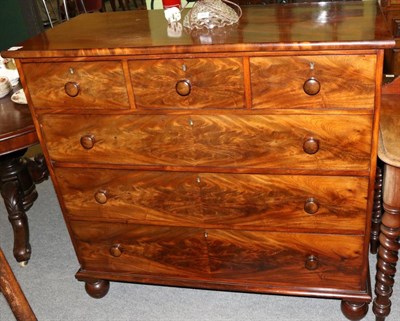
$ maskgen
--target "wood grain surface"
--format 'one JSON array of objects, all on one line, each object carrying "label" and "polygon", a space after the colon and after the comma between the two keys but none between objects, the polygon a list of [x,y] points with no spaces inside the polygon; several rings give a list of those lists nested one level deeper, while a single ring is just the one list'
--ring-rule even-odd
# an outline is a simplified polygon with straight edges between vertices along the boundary
[{"label": "wood grain surface", "polygon": [[[338,2],[332,1],[322,6],[317,3],[280,4],[264,6],[249,6],[243,9],[242,17],[230,32],[222,33],[217,38],[205,30],[201,32],[184,32],[178,37],[168,37],[168,23],[164,16],[163,10],[132,10],[123,12],[95,13],[88,15],[81,15],[46,32],[24,42],[21,50],[2,52],[2,57],[24,58],[73,57],[84,57],[126,55],[175,54],[186,53],[230,53],[235,52],[246,53],[271,51],[275,53],[292,50],[296,52],[314,50],[349,50],[385,48],[393,47],[395,43],[387,27],[386,21],[379,9],[379,4],[374,1],[348,1]],[[186,16],[187,8],[181,15]]]},{"label": "wood grain surface", "polygon": [[0,99],[0,156],[29,147],[39,142],[37,135],[28,106],[14,103],[11,99],[12,94],[21,88],[19,85],[14,87],[12,92]]},{"label": "wood grain surface", "polygon": [[109,280],[175,285],[336,298],[343,301],[345,317],[357,321],[364,316],[371,298],[368,279],[368,241],[376,160],[380,102],[380,90],[384,50],[395,45],[377,3],[370,1],[351,1],[263,6],[244,8],[239,23],[218,33],[185,32],[179,37],[168,37],[168,25],[162,10],[136,11],[81,15],[22,43],[22,48],[1,55],[15,58],[46,159],[81,268],[76,277],[86,283],[89,295],[100,297],[107,293]]},{"label": "wood grain surface", "polygon": [[[375,71],[376,55],[325,55],[323,56],[299,56],[277,57],[256,57],[250,58],[250,65],[253,103],[253,108],[356,108],[374,108]],[[307,95],[302,87],[309,78],[315,78],[320,84],[320,92],[314,95]]]},{"label": "wood grain surface", "polygon": [[[78,117],[71,115],[54,115],[46,114],[39,117],[51,159],[60,162],[71,162],[105,164],[166,165],[175,166],[204,166],[227,167],[312,169],[352,169],[365,170],[369,168],[370,158],[371,128],[372,117],[368,115],[344,116],[340,115],[330,116],[315,115],[305,116],[296,115],[284,116],[239,115],[215,116],[196,115],[190,116],[166,116],[162,115],[142,116],[127,115],[117,116],[83,115]],[[319,151],[311,155],[303,151],[303,143],[309,138],[314,138],[320,141]],[[80,138],[85,135],[92,135],[96,142],[91,150],[85,149],[80,144]],[[347,127],[345,123],[353,125]]]},{"label": "wood grain surface", "polygon": [[[233,281],[240,283],[256,283],[261,286],[266,284],[307,285],[308,287],[333,288],[352,290],[359,288],[361,279],[363,236],[328,235],[285,233],[274,233],[251,231],[217,230],[209,229],[119,224],[72,221],[71,226],[82,268],[86,270],[136,274],[153,274],[195,279],[214,280],[214,282]],[[308,270],[304,263],[311,254],[318,258],[318,267],[314,270]],[[118,243],[122,254],[117,257],[110,255],[110,249]]]},{"label": "wood grain surface", "polygon": [[[40,63],[29,63],[21,65],[25,74],[29,92],[32,102],[36,108],[55,108],[61,106],[68,109],[73,108],[77,109],[88,108],[123,109],[127,109],[129,105],[122,65],[120,61],[111,61],[83,62],[71,61],[67,62],[50,63],[46,62]],[[75,97],[69,97],[65,91],[65,84],[69,82],[77,83],[80,88],[79,94]]]},{"label": "wood grain surface", "polygon": [[38,321],[24,293],[21,288],[19,283],[14,274],[1,248],[0,249],[0,292],[6,300],[14,315],[16,320],[31,321]]},{"label": "wood grain surface", "polygon": [[[139,223],[173,225],[196,227],[252,228],[274,231],[314,231],[349,234],[365,234],[365,217],[368,179],[359,177],[340,177],[228,174],[194,173],[164,172],[62,168],[56,168],[55,172],[68,215],[73,219],[128,221]],[[310,214],[304,210],[305,202],[312,197],[319,207],[316,213]],[[106,195],[106,200],[103,204],[96,201],[96,194],[100,191]]]},{"label": "wood grain surface", "polygon": [[[135,96],[136,108],[188,108],[192,109],[203,108],[244,108],[244,95],[243,68],[241,58],[197,58],[195,59],[176,59],[154,60],[145,60],[129,61],[129,67],[131,79]],[[176,84],[179,80],[188,80],[191,85],[191,92],[186,96],[180,96],[175,88]]]}]

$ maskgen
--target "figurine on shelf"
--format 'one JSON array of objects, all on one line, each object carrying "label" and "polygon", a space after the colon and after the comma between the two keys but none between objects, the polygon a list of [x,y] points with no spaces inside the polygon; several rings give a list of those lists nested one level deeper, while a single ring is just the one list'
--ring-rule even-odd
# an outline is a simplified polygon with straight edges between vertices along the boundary
[{"label": "figurine on shelf", "polygon": [[181,0],[162,0],[162,1],[164,12],[165,17],[168,22],[168,24],[172,24],[177,22],[181,20]]}]

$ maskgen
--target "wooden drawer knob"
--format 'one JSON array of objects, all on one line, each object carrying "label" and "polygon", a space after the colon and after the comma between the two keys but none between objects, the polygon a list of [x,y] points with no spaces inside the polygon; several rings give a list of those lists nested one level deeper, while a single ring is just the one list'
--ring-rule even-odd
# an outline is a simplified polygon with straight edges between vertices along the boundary
[{"label": "wooden drawer knob", "polygon": [[315,270],[317,269],[319,265],[318,258],[316,256],[312,255],[308,256],[305,262],[305,265],[306,269],[311,270]]},{"label": "wooden drawer knob", "polygon": [[81,146],[86,149],[90,149],[94,147],[95,142],[95,138],[94,135],[85,135],[81,137],[80,142]]},{"label": "wooden drawer knob", "polygon": [[315,95],[319,93],[321,87],[319,81],[313,77],[312,77],[305,81],[305,82],[303,86],[303,89],[306,94],[311,95]]},{"label": "wooden drawer knob", "polygon": [[312,137],[306,139],[303,145],[303,149],[305,153],[310,154],[314,154],[318,152],[319,150],[319,140]]},{"label": "wooden drawer knob", "polygon": [[76,82],[67,82],[64,87],[64,89],[67,95],[71,97],[76,97],[80,92],[80,87],[78,83]]},{"label": "wooden drawer knob", "polygon": [[108,198],[107,191],[103,190],[100,190],[96,192],[94,196],[97,203],[101,204],[105,204],[107,202]]},{"label": "wooden drawer knob", "polygon": [[314,214],[318,212],[319,208],[319,204],[316,199],[312,198],[308,198],[305,203],[304,206],[304,211],[309,214]]},{"label": "wooden drawer knob", "polygon": [[110,249],[110,254],[115,257],[120,257],[122,254],[122,248],[120,244],[114,244]]},{"label": "wooden drawer knob", "polygon": [[190,81],[185,79],[186,80],[179,80],[176,84],[176,91],[179,95],[184,96],[186,96],[190,94],[191,90],[191,85]]}]

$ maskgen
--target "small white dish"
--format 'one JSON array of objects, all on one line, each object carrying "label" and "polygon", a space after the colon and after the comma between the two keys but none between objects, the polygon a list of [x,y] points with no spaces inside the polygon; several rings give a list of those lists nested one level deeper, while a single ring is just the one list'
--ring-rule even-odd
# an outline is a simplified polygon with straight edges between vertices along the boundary
[{"label": "small white dish", "polygon": [[5,65],[4,64],[0,64],[0,77],[4,77],[8,78],[10,82],[13,87],[19,84],[19,74],[17,70],[15,69],[7,69]]},{"label": "small white dish", "polygon": [[20,104],[27,104],[27,100],[24,92],[23,89],[21,89],[17,91],[11,96],[11,100],[15,103]]},{"label": "small white dish", "polygon": [[7,77],[0,77],[0,98],[2,98],[6,96],[12,89],[11,83]]}]

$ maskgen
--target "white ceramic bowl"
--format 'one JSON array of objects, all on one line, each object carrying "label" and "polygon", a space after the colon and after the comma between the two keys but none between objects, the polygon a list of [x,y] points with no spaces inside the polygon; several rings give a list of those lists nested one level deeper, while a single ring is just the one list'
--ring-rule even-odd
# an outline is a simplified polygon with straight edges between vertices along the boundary
[{"label": "white ceramic bowl", "polygon": [[6,77],[0,77],[0,98],[2,98],[8,94],[12,89],[12,86],[8,78]]}]

